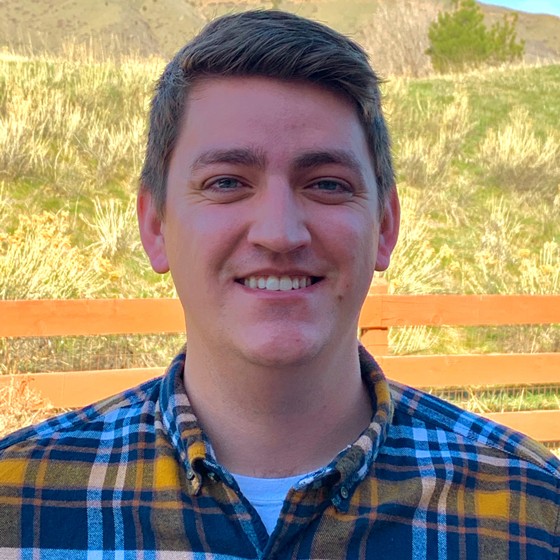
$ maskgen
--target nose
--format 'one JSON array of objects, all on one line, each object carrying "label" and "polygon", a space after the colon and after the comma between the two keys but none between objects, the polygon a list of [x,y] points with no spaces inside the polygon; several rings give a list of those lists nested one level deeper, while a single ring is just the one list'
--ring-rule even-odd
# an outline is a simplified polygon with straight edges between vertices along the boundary
[{"label": "nose", "polygon": [[307,218],[304,206],[295,191],[288,183],[279,181],[271,181],[268,185],[264,186],[257,197],[252,221],[248,234],[248,241],[254,245],[259,246],[275,253],[288,253],[304,247],[310,243],[311,237],[307,222]]}]

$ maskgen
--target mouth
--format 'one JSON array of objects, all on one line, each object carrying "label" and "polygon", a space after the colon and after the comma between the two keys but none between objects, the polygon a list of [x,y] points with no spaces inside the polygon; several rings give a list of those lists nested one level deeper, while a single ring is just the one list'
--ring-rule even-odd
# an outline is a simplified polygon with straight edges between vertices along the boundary
[{"label": "mouth", "polygon": [[249,276],[235,281],[251,289],[271,291],[287,291],[303,289],[319,282],[323,278],[314,276],[294,276],[284,275],[280,276],[274,275],[262,275],[258,276]]}]

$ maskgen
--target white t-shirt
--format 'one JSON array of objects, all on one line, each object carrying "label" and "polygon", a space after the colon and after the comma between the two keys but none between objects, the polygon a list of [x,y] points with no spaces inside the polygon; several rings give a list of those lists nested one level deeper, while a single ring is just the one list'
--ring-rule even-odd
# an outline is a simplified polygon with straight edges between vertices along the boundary
[{"label": "white t-shirt", "polygon": [[257,478],[236,474],[233,475],[239,486],[242,493],[257,511],[267,530],[270,536],[273,532],[280,514],[284,501],[289,490],[306,475],[302,474],[285,478]]}]

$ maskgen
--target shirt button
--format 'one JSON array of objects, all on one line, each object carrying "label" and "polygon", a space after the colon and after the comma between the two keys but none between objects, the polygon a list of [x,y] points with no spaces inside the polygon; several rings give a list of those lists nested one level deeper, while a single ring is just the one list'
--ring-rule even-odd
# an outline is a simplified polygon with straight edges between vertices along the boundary
[{"label": "shirt button", "polygon": [[214,472],[209,472],[208,474],[208,478],[213,481],[216,481],[216,476]]},{"label": "shirt button", "polygon": [[340,494],[343,499],[347,499],[349,495],[348,489],[347,488],[343,486],[340,490]]}]

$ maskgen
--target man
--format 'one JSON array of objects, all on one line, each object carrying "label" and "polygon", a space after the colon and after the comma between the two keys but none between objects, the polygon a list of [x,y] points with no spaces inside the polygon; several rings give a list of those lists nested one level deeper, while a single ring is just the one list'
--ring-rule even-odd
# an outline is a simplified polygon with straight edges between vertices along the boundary
[{"label": "man", "polygon": [[375,270],[385,270],[398,235],[399,209],[377,79],[360,47],[326,27],[284,12],[266,11],[232,15],[216,20],[176,55],[160,78],[152,105],[148,146],[137,205],[142,241],[156,272],[171,272],[188,321],[188,345],[162,377],[106,401],[16,433],[0,444],[0,559],[41,559],[315,558],[372,558],[455,559],[560,558],[560,462],[528,439],[415,390],[390,383],[356,340],[358,315]]}]

